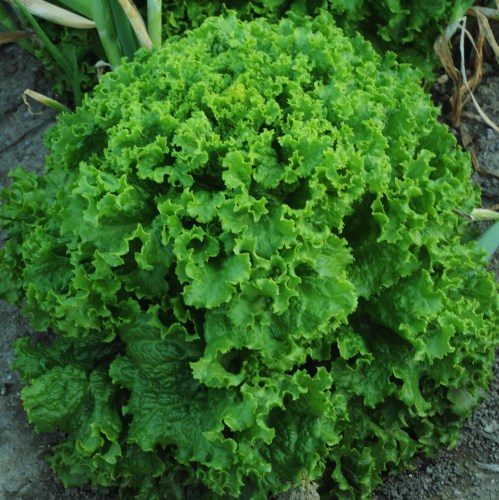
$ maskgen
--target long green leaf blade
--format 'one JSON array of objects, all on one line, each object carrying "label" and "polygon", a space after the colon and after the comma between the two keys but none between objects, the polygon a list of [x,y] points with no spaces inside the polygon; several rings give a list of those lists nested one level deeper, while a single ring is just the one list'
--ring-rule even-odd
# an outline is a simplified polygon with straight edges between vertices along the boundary
[{"label": "long green leaf blade", "polygon": [[113,14],[117,33],[124,55],[130,59],[133,59],[134,53],[138,50],[139,46],[128,18],[123,9],[117,0],[111,0],[110,4]]},{"label": "long green leaf blade", "polygon": [[119,41],[114,20],[113,14],[109,0],[91,0],[88,2],[91,12],[91,17],[96,24],[101,41],[109,62],[113,68],[119,66],[123,55]]},{"label": "long green leaf blade", "polygon": [[148,0],[147,7],[147,23],[149,35],[151,39],[154,46],[157,47],[161,46],[162,40],[162,18],[161,14],[162,8],[162,0]]},{"label": "long green leaf blade", "polygon": [[86,17],[91,18],[92,14],[89,2],[82,0],[59,0],[59,3],[76,12]]}]

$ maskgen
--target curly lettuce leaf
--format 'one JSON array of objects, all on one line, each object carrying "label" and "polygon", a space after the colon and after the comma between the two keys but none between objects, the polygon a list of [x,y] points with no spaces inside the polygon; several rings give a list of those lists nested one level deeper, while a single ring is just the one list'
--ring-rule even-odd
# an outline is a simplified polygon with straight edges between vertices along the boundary
[{"label": "curly lettuce leaf", "polygon": [[67,437],[54,451],[52,465],[68,486],[90,481],[97,486],[121,488],[125,494],[152,498],[173,482],[177,491],[259,498],[285,491],[305,477],[318,480],[325,496],[356,498],[369,495],[385,470],[403,466],[417,451],[428,452],[454,444],[460,424],[486,388],[498,335],[495,319],[498,308],[495,281],[481,268],[483,260],[454,209],[469,211],[478,198],[469,181],[471,166],[420,87],[417,72],[387,56],[383,61],[362,37],[346,38],[325,12],[315,19],[298,17],[274,25],[263,20],[244,24],[233,15],[212,19],[182,39],[172,39],[159,51],[138,53],[136,60],[105,76],[96,91],[74,114],[64,114],[46,138],[50,151],[43,176],[16,171],[10,188],[2,192],[1,216],[11,239],[0,251],[1,296],[23,305],[37,330],[53,330],[45,343],[18,342],[16,364],[27,386],[22,395],[32,422],[41,430],[62,428]]}]

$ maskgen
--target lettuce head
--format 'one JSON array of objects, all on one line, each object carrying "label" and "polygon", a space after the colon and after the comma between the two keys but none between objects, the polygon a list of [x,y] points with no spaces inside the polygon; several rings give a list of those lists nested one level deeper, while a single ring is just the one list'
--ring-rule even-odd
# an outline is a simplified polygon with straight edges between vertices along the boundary
[{"label": "lettuce head", "polygon": [[47,136],[48,156],[43,176],[15,169],[11,186],[2,192],[1,218],[9,237],[0,253],[0,295],[22,306],[36,330],[52,334],[17,342],[15,365],[26,385],[21,395],[30,420],[38,431],[62,431],[61,439],[49,461],[67,486],[88,483],[139,498],[267,498],[305,480],[316,481],[324,498],[368,498],[383,471],[400,467],[419,451],[429,453],[456,442],[458,428],[486,389],[498,338],[496,285],[455,209],[470,211],[479,201],[470,183],[470,158],[460,150],[419,84],[420,74],[389,55],[383,60],[362,37],[346,38],[328,13],[313,19],[297,16],[273,25],[262,19],[244,23],[232,15],[211,19],[182,38],[171,38],[160,50],[139,52],[136,60],[103,77],[95,92],[73,113],[63,114]]}]

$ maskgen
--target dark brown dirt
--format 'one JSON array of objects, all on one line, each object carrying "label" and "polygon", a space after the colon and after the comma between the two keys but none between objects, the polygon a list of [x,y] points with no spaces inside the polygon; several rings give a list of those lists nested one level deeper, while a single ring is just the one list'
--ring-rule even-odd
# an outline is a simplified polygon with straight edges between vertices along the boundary
[{"label": "dark brown dirt", "polygon": [[[499,465],[499,363],[495,363],[495,378],[487,397],[464,427],[458,447],[451,451],[443,451],[434,459],[419,458],[407,473],[387,478],[385,484],[375,492],[373,499],[402,500],[462,499],[495,500],[499,498],[499,472],[491,470]],[[62,499],[95,500],[105,498],[88,490],[65,490],[44,461],[53,437],[49,435],[37,435],[28,424],[19,396],[21,387],[16,374],[9,369],[13,358],[12,347],[14,340],[29,333],[29,326],[17,308],[0,302],[0,500]],[[22,93],[27,87],[49,95],[49,88],[33,59],[15,46],[0,46],[0,186],[7,183],[7,171],[18,164],[37,171],[42,168],[44,153],[42,135],[54,120],[54,113],[46,109],[39,109],[40,114],[30,115],[22,101]],[[497,174],[499,170],[499,135],[476,118],[472,108],[468,108],[465,125],[477,149],[482,167]],[[493,120],[499,124],[498,96],[499,92],[499,68],[495,66],[487,69],[484,82],[475,95]],[[499,179],[495,176],[474,174],[474,180],[482,186],[485,207],[499,203]],[[497,254],[492,267],[498,268]]]}]

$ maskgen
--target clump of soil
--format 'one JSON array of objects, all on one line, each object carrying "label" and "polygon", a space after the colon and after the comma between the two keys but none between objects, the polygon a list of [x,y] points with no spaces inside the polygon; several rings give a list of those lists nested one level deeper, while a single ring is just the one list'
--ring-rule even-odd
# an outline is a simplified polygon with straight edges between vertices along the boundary
[{"label": "clump of soil", "polygon": [[[495,367],[495,377],[488,395],[463,428],[458,446],[452,451],[442,451],[435,459],[417,458],[413,468],[404,474],[386,478],[385,484],[376,490],[373,499],[401,500],[464,499],[494,500],[498,498],[499,482],[499,361]],[[30,333],[29,325],[18,309],[0,301],[0,498],[7,500],[55,499],[62,500],[95,500],[114,497],[83,489],[65,490],[44,460],[57,436],[48,434],[37,435],[29,425],[20,400],[21,385],[16,374],[9,369],[13,358],[12,346],[16,339]],[[0,80],[0,186],[8,184],[7,172],[18,164],[35,171],[41,170],[45,153],[43,146],[43,135],[54,119],[54,113],[46,108],[37,110],[38,114],[30,115],[22,101],[22,93],[27,87],[50,96],[50,91],[36,62],[17,46],[0,46],[0,73],[4,76]],[[499,134],[482,123],[470,107],[464,117],[464,126],[476,149],[482,169],[498,174],[499,170]],[[497,97],[499,93],[499,74],[496,66],[487,68],[484,81],[476,92],[477,98],[484,109],[495,122],[499,124],[499,111]],[[485,206],[489,207],[499,203],[499,176],[474,173],[473,178],[482,188]],[[497,254],[491,265],[497,272],[499,259]],[[0,233],[0,246],[5,237]]]}]

